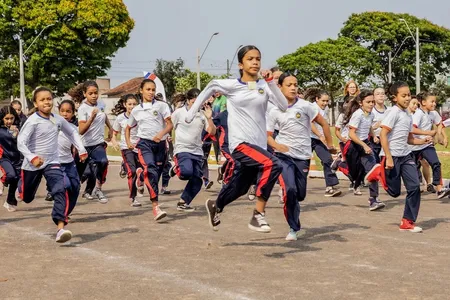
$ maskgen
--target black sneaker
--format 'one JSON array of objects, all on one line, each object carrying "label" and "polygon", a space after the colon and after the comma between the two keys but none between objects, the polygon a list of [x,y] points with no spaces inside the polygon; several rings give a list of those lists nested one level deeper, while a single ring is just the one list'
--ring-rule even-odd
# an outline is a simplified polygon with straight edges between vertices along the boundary
[{"label": "black sneaker", "polygon": [[191,212],[195,210],[196,209],[192,207],[184,202],[180,201],[177,204],[177,210],[180,211]]},{"label": "black sneaker", "polygon": [[166,195],[171,194],[171,191],[166,188],[168,187],[162,187],[160,191],[160,194]]},{"label": "black sneaker", "polygon": [[248,225],[249,229],[259,232],[267,233],[271,231],[271,229],[265,218],[265,214],[261,213],[256,210],[254,210],[253,215]]},{"label": "black sneaker", "polygon": [[46,198],[45,196],[45,201],[49,201],[49,202],[53,201],[53,197],[52,197],[51,193],[47,193]]},{"label": "black sneaker", "polygon": [[220,228],[217,227],[220,225],[220,216],[218,211],[214,200],[212,200],[208,199],[205,204],[206,209],[208,214],[208,220],[210,225],[214,231],[216,231]]},{"label": "black sneaker", "polygon": [[328,187],[325,192],[325,197],[335,197],[341,195],[342,192],[337,188],[332,187]]},{"label": "black sneaker", "polygon": [[379,198],[369,198],[369,210],[372,211],[378,210],[384,208],[386,205],[382,202],[377,199]]},{"label": "black sneaker", "polygon": [[435,193],[437,192],[434,186],[432,185],[434,184],[428,184],[427,187],[427,192],[431,193]]},{"label": "black sneaker", "polygon": [[212,186],[214,183],[213,181],[205,180],[205,190],[209,190]]},{"label": "black sneaker", "polygon": [[126,172],[123,164],[121,164],[121,168],[119,174],[120,178],[125,178],[127,176],[127,172]]},{"label": "black sneaker", "polygon": [[443,198],[449,195],[450,195],[450,189],[446,188],[442,188],[442,190],[436,193],[438,198],[439,199]]},{"label": "black sneaker", "polygon": [[172,177],[176,176],[175,167],[175,165],[174,165],[170,168],[169,172],[169,176]]},{"label": "black sneaker", "polygon": [[331,166],[331,170],[333,173],[337,173],[335,172],[337,171],[342,159],[342,155],[343,154],[339,153],[332,163]]}]

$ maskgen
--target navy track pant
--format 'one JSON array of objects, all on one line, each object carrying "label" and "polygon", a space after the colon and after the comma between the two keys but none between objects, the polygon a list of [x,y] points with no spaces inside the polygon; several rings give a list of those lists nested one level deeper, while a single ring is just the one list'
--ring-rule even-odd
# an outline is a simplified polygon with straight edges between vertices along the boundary
[{"label": "navy track pant", "polygon": [[203,183],[202,178],[202,172],[203,156],[199,155],[195,155],[190,153],[183,152],[175,155],[174,159],[176,167],[175,166],[175,171],[178,177],[182,180],[186,180],[188,181],[181,196],[181,198],[188,206],[200,191]]},{"label": "navy track pant", "polygon": [[17,188],[20,177],[21,167],[20,162],[14,163],[7,159],[3,158],[0,161],[0,171],[2,172],[2,176],[0,179],[3,184],[8,184],[9,186],[8,188],[7,203],[11,205],[17,205],[17,201],[15,197],[15,193]]},{"label": "navy track pant", "polygon": [[415,162],[417,166],[417,169],[419,177],[419,182],[422,182],[422,174],[420,170],[421,166],[420,160],[425,159],[431,167],[432,171],[433,180],[432,184],[435,186],[444,184],[443,183],[441,169],[441,164],[440,162],[434,146],[430,146],[418,151],[413,151],[415,158]]},{"label": "navy track pant", "polygon": [[331,155],[327,148],[323,143],[322,141],[314,138],[313,139],[312,137],[311,142],[312,151],[315,151],[317,155],[321,161],[323,167],[325,178],[326,186],[329,187],[335,186],[339,184],[339,181],[335,173],[332,172],[331,167],[333,160]]},{"label": "navy track pant", "polygon": [[63,171],[64,181],[64,186],[66,190],[69,201],[69,207],[66,215],[70,215],[76,205],[80,190],[80,181],[75,162],[61,164],[61,170]]},{"label": "navy track pant", "polygon": [[128,184],[130,193],[129,196],[130,200],[135,198],[137,194],[136,179],[137,179],[136,172],[137,168],[141,167],[141,165],[139,161],[138,154],[132,150],[126,149],[122,150],[121,150],[124,166],[127,173]]},{"label": "navy track pant", "polygon": [[108,170],[108,166],[109,164],[108,159],[106,153],[106,142],[98,145],[92,146],[87,146],[85,147],[88,154],[88,159],[83,163],[79,163],[77,167],[80,178],[82,177],[85,171],[89,164],[93,164],[96,166],[91,168],[91,170],[94,170],[96,179],[102,184],[105,183]]}]

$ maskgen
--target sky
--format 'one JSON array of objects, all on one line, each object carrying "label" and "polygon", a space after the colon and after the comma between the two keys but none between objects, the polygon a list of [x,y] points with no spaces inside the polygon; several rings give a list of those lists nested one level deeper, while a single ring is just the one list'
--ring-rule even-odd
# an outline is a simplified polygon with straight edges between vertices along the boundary
[{"label": "sky", "polygon": [[[450,0],[378,0],[374,1],[360,0],[277,0],[228,0],[224,1],[210,0],[124,0],[130,15],[136,22],[126,47],[119,49],[112,61],[112,66],[107,75],[111,80],[111,88],[132,78],[143,75],[141,71],[153,71],[156,59],[173,60],[181,57],[185,63],[185,67],[195,71],[197,50],[203,51],[213,32],[220,32],[212,40],[201,62],[201,70],[216,75],[225,74],[227,59],[231,61],[239,45],[254,44],[262,51],[262,68],[269,68],[276,65],[276,60],[283,55],[288,54],[307,44],[329,38],[336,38],[343,24],[351,14],[367,11],[383,11],[399,13],[408,13],[428,20],[438,25],[450,28]],[[232,68],[232,75],[237,73],[236,59]]]}]

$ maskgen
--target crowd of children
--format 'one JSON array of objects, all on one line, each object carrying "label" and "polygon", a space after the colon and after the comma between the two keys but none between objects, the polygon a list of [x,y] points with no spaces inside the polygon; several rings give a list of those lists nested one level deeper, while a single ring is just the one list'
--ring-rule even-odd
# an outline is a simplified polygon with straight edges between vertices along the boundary
[{"label": "crowd of children", "polygon": [[[79,196],[81,183],[86,182],[84,197],[105,204],[109,201],[103,190],[108,171],[107,142],[111,141],[113,147],[121,151],[123,162],[122,176],[127,177],[130,203],[132,207],[142,206],[137,198],[142,197],[146,186],[153,209],[153,216],[156,221],[163,219],[168,214],[159,207],[159,195],[168,193],[167,185],[170,178],[176,176],[187,182],[176,208],[187,213],[195,209],[192,203],[204,185],[207,190],[212,186],[207,163],[212,143],[226,160],[219,170],[218,181],[223,186],[216,200],[208,199],[205,204],[210,226],[217,231],[221,222],[220,215],[228,204],[248,193],[257,200],[248,227],[257,232],[268,232],[272,230],[266,219],[265,208],[274,186],[278,181],[281,191],[280,196],[289,230],[286,240],[296,240],[300,228],[300,202],[306,198],[308,176],[312,153],[316,153],[323,165],[326,197],[335,197],[341,194],[336,169],[342,171],[350,180],[350,190],[356,195],[362,195],[361,186],[369,186],[369,211],[382,209],[386,206],[379,198],[379,182],[391,197],[399,197],[403,183],[407,192],[400,230],[420,232],[421,228],[415,225],[420,205],[422,177],[426,182],[428,191],[435,192],[437,198],[447,197],[450,192],[443,184],[440,162],[434,145],[435,141],[447,146],[447,137],[443,128],[449,125],[436,111],[436,95],[424,92],[412,97],[407,84],[400,82],[392,84],[388,89],[360,90],[355,82],[351,81],[346,85],[342,112],[337,119],[335,130],[341,151],[333,161],[332,154],[336,154],[328,121],[328,105],[330,97],[327,92],[314,88],[308,89],[304,94],[299,88],[295,75],[277,70],[261,71],[261,53],[256,46],[244,46],[237,53],[241,77],[237,79],[212,80],[203,91],[195,89],[173,97],[175,110],[158,98],[154,80],[143,79],[137,94],[124,95],[113,110],[116,121],[111,125],[103,106],[99,105],[99,90],[96,82],[88,81],[78,87],[82,93],[81,99],[65,100],[58,104],[59,115],[52,113],[54,99],[51,90],[44,87],[37,88],[33,94],[34,108],[27,119],[21,111],[21,103],[16,101],[0,109],[0,149],[1,195],[5,186],[9,187],[3,207],[10,212],[16,212],[19,200],[29,204],[34,198],[43,176],[47,181],[48,200],[53,200],[52,220],[57,227],[56,241],[62,243],[71,239],[72,233],[65,228]],[[174,130],[173,167],[168,158],[168,150]],[[213,111],[214,98],[220,99],[220,110]],[[386,93],[392,102],[391,108],[385,105]],[[159,189],[160,178],[163,177],[163,188]]]}]

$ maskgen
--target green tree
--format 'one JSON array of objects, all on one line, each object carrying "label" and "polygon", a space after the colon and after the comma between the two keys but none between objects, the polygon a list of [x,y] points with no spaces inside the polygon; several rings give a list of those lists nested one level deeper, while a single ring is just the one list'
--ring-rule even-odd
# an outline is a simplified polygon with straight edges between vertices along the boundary
[{"label": "green tree", "polygon": [[[191,71],[187,69],[185,75],[181,77],[177,77],[175,78],[176,86],[176,91],[179,92],[185,92],[192,88],[198,87],[197,86],[197,73]],[[208,83],[212,80],[216,78],[216,77],[207,73],[201,72],[200,73],[200,81],[201,89],[204,89]]]},{"label": "green tree", "polygon": [[178,60],[172,61],[168,61],[161,59],[157,59],[155,68],[154,72],[160,79],[164,85],[166,94],[168,98],[172,97],[176,90],[176,85],[177,83],[176,78],[182,77],[188,74],[184,68],[184,61],[180,58],[176,59]]},{"label": "green tree", "polygon": [[450,30],[434,24],[427,20],[418,18],[407,14],[399,14],[383,12],[366,12],[358,14],[352,14],[346,22],[340,32],[341,36],[350,38],[372,52],[376,57],[379,68],[374,69],[374,74],[380,77],[383,82],[388,82],[389,52],[398,54],[392,62],[393,81],[399,80],[408,82],[413,90],[415,86],[415,60],[416,54],[415,47],[415,43],[405,23],[399,19],[406,19],[415,37],[415,28],[419,26],[420,38],[421,86],[428,88],[436,81],[435,76],[439,74],[445,75],[449,71],[450,61]]},{"label": "green tree", "polygon": [[430,91],[435,94],[437,98],[437,102],[439,106],[443,104],[446,100],[450,98],[450,87],[448,84],[446,76],[445,78],[438,79],[434,85],[430,88]]},{"label": "green tree", "polygon": [[106,75],[106,71],[111,67],[111,60],[118,49],[125,46],[134,25],[122,0],[80,0],[76,1],[66,0],[2,0],[0,4],[0,92],[3,97],[11,94],[19,96],[19,80],[18,41],[19,35],[24,42],[24,50],[30,45],[38,33],[48,25],[53,24],[31,47],[25,56],[25,80],[28,93],[38,85],[45,85],[55,90],[58,94],[62,94],[75,84],[82,81]]},{"label": "green tree", "polygon": [[[358,82],[365,82],[376,67],[374,58],[370,51],[351,40],[347,38],[341,38],[334,40],[330,39],[311,44],[301,47],[291,54],[286,55],[276,60],[282,70],[293,72],[297,71],[297,77],[300,86],[315,86],[328,91],[331,96],[331,107],[334,112],[334,97],[342,92],[344,83],[349,79],[353,79]],[[334,113],[333,115],[333,124],[334,122]]]}]

